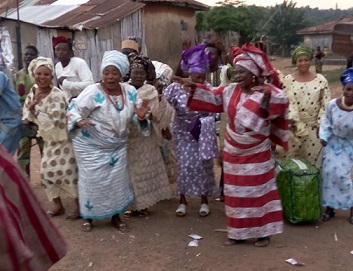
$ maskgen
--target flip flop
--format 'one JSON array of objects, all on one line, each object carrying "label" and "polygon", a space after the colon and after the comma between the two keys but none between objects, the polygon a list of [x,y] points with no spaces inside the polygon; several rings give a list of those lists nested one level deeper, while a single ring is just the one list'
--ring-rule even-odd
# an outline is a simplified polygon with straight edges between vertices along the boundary
[{"label": "flip flop", "polygon": [[148,216],[149,212],[148,213],[147,209],[142,209],[144,210],[137,210],[127,211],[124,213],[124,217],[126,218],[139,217],[143,217]]},{"label": "flip flop", "polygon": [[229,238],[228,240],[224,242],[225,247],[226,246],[230,246],[235,245],[240,243],[244,243],[245,241],[246,240],[241,240],[231,239]]},{"label": "flip flop", "polygon": [[126,233],[131,231],[130,227],[126,224],[122,222],[116,223],[115,224],[112,220],[112,223],[113,227],[117,229],[122,233]]},{"label": "flip flop", "polygon": [[179,204],[179,205],[176,211],[176,215],[179,217],[184,217],[186,214],[186,205],[184,204]]},{"label": "flip flop", "polygon": [[203,203],[203,205],[202,203],[199,211],[200,218],[201,217],[206,217],[208,216],[210,212],[208,204]]},{"label": "flip flop", "polygon": [[86,222],[82,224],[81,229],[82,231],[86,232],[90,232],[92,229],[92,224],[88,222]]},{"label": "flip flop", "polygon": [[64,208],[63,210],[57,211],[58,212],[50,211],[52,210],[47,211],[47,214],[51,217],[59,216],[64,214],[65,212]]},{"label": "flip flop", "polygon": [[261,237],[260,239],[259,237],[254,245],[257,247],[267,247],[269,245],[270,241],[270,237]]}]

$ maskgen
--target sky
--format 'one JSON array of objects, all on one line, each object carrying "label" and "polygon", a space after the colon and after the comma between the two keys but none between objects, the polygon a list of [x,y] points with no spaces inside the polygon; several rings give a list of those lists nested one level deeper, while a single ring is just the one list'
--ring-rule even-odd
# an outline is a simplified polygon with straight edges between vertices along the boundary
[{"label": "sky", "polygon": [[[308,5],[312,8],[327,9],[331,9],[329,8],[335,9],[337,3],[338,8],[341,9],[345,9],[352,8],[353,6],[353,1],[351,0],[309,0],[311,1],[305,0],[294,0],[292,1],[297,3],[296,7],[303,7]],[[274,5],[279,4],[283,3],[283,0],[244,0],[246,5],[268,6],[276,6]],[[214,5],[219,0],[197,0],[200,2],[204,3],[208,5]]]},{"label": "sky", "polygon": [[[339,9],[344,9],[353,8],[353,0],[309,0],[311,1],[305,0],[292,0],[297,3],[296,7],[301,7],[309,5],[311,8],[328,9],[333,8],[331,9],[336,9],[336,4]],[[283,3],[283,0],[242,0],[248,5],[269,6],[273,6]],[[59,0],[54,4],[58,5],[63,4],[70,4],[68,5],[77,4],[81,4],[89,1],[87,0]],[[215,5],[220,0],[196,0],[203,3],[209,5]]]}]

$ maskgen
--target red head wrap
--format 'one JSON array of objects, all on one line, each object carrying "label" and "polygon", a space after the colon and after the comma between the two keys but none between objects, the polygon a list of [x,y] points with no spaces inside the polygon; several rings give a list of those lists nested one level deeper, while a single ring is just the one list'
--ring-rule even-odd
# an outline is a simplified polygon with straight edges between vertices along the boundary
[{"label": "red head wrap", "polygon": [[66,43],[69,41],[67,37],[63,36],[58,36],[60,37],[53,37],[52,41],[54,49],[56,46],[56,45],[63,42]]},{"label": "red head wrap", "polygon": [[240,47],[232,47],[230,53],[232,62],[235,67],[238,61],[241,62],[248,61],[247,69],[254,74],[259,77],[268,78],[269,82],[280,89],[282,86],[277,73],[269,61],[265,53],[254,45],[255,44],[247,43]]}]

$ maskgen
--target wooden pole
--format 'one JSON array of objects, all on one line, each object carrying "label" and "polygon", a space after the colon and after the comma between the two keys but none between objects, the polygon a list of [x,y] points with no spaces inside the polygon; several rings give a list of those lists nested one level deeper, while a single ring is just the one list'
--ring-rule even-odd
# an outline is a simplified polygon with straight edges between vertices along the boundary
[{"label": "wooden pole", "polygon": [[19,0],[16,0],[17,8],[17,18],[16,35],[17,52],[18,62],[18,70],[22,69],[23,65],[22,56],[22,52],[21,43],[22,45],[21,38],[21,25],[19,11]]}]

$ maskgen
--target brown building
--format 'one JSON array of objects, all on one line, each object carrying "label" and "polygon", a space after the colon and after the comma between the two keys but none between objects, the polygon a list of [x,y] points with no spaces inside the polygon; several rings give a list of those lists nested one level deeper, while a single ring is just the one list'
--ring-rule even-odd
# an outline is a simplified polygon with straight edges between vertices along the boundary
[{"label": "brown building", "polygon": [[[193,0],[90,0],[80,5],[53,5],[57,0],[43,0],[33,1],[29,4],[23,5],[26,0],[19,0],[19,18],[21,29],[21,52],[27,44],[33,44],[37,46],[42,56],[53,57],[52,37],[63,35],[72,38],[74,42],[75,55],[83,58],[89,63],[96,80],[100,77],[99,67],[104,51],[115,49],[120,50],[121,41],[131,36],[138,37],[141,41],[142,53],[147,54],[151,59],[163,62],[175,67],[182,51],[182,39],[188,37],[191,41],[195,41],[195,29],[196,19],[195,12],[199,10],[208,10],[208,6]],[[19,40],[16,34],[17,18],[16,0],[7,0],[0,3],[1,26],[6,27],[10,32],[15,58],[15,64],[18,63],[19,55],[17,51]]]},{"label": "brown building", "polygon": [[304,43],[310,47],[315,48],[317,47],[315,46],[319,46],[322,48],[326,47],[330,50],[332,50],[332,41],[333,37],[334,29],[336,25],[342,23],[353,22],[353,16],[351,17],[346,18],[339,20],[330,22],[315,26],[309,27],[304,28],[297,31],[298,36],[299,35],[303,35],[304,37]]}]

